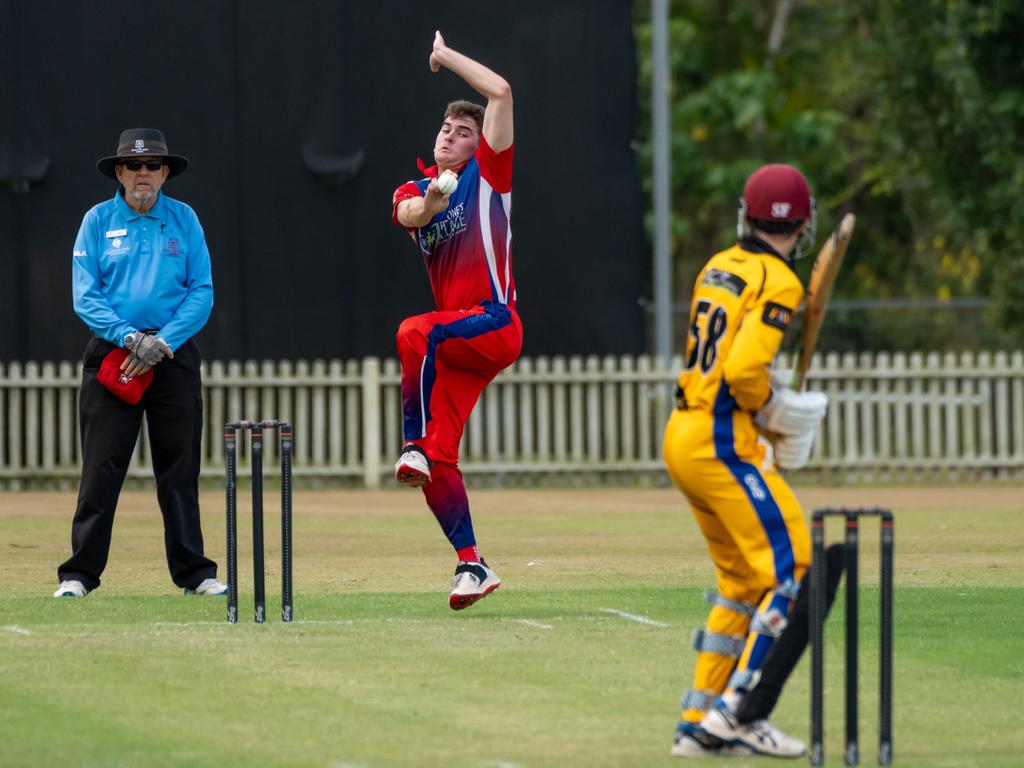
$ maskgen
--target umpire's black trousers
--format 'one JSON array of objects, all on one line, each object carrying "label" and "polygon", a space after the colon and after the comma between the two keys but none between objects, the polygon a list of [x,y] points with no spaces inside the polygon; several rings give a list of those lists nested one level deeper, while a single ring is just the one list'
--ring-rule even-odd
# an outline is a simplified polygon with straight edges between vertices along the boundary
[{"label": "umpire's black trousers", "polygon": [[58,580],[80,580],[89,591],[98,587],[107,562],[116,507],[145,412],[159,504],[163,517],[166,554],[172,581],[181,588],[196,588],[204,579],[216,576],[216,563],[205,557],[198,500],[202,421],[202,397],[199,348],[192,339],[177,350],[173,359],[164,359],[153,368],[154,376],[140,403],[134,406],[115,396],[96,380],[100,365],[114,345],[94,336],[85,349],[79,402],[83,471],[72,529],[72,556],[58,568]]}]

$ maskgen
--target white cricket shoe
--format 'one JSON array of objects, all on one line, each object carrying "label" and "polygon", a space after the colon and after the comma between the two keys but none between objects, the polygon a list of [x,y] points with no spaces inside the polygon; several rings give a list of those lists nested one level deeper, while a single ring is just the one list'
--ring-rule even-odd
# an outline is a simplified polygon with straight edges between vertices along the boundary
[{"label": "white cricket shoe", "polygon": [[60,586],[55,592],[53,598],[70,597],[83,597],[87,595],[89,590],[86,589],[81,581],[75,580],[66,580],[61,582]]},{"label": "white cricket shoe", "polygon": [[752,754],[752,750],[739,742],[727,742],[722,739],[708,733],[698,723],[680,722],[676,729],[673,745],[670,751],[670,756],[687,758],[748,756]]},{"label": "white cricket shoe", "polygon": [[196,588],[192,589],[186,588],[183,590],[185,595],[192,594],[214,596],[222,596],[227,594],[229,587],[215,578],[207,578],[200,583]]},{"label": "white cricket shoe", "polygon": [[402,453],[395,465],[396,478],[400,483],[413,487],[423,487],[430,479],[430,473],[429,462],[424,452],[414,445],[410,445]]},{"label": "white cricket shoe", "polygon": [[805,754],[807,748],[803,742],[782,732],[766,720],[759,720],[749,724],[740,724],[732,711],[722,704],[718,704],[701,720],[701,727],[708,733],[728,743],[741,743],[757,754],[779,757],[796,758]]},{"label": "white cricket shoe", "polygon": [[449,597],[449,605],[452,610],[461,610],[472,605],[498,588],[501,584],[500,578],[482,560],[478,563],[459,561],[452,580],[452,590]]}]

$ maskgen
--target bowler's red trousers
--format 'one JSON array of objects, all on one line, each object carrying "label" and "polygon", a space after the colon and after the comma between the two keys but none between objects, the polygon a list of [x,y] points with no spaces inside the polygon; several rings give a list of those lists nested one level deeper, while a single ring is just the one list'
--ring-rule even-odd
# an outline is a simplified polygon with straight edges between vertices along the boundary
[{"label": "bowler's red trousers", "polygon": [[498,373],[516,360],[522,346],[522,325],[515,310],[503,304],[487,302],[467,310],[431,312],[406,319],[397,332],[397,344],[402,370],[402,393],[405,444],[413,443],[422,449],[432,463],[431,480],[423,488],[428,504],[456,550],[475,544],[464,485],[458,467],[458,452],[466,421],[484,388]]}]

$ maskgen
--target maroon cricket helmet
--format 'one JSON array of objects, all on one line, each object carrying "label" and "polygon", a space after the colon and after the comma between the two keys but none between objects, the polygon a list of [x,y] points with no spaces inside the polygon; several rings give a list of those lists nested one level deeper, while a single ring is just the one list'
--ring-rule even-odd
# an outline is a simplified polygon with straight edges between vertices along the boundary
[{"label": "maroon cricket helmet", "polygon": [[782,164],[770,164],[761,167],[750,176],[745,185],[743,196],[747,217],[760,221],[791,222],[805,220],[811,215],[813,200],[807,180],[800,171],[790,165]]}]

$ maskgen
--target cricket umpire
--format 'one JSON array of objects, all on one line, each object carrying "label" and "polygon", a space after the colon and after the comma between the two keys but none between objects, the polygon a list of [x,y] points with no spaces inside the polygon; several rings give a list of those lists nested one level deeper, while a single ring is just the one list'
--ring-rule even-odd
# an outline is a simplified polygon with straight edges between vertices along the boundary
[{"label": "cricket umpire", "polygon": [[54,597],[81,597],[98,587],[107,561],[116,506],[145,413],[160,509],[163,517],[167,563],[173,582],[187,592],[211,595],[226,593],[226,586],[216,579],[216,564],[205,556],[198,500],[202,419],[200,353],[194,338],[209,318],[214,303],[210,258],[202,227],[192,208],[161,193],[162,184],[188,169],[188,158],[170,154],[161,130],[133,129],[122,132],[114,155],[98,160],[97,170],[120,183],[115,196],[86,212],[73,249],[73,308],[93,334],[84,351],[79,405],[83,470],[72,528],[72,556],[58,567],[59,587]]}]

